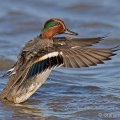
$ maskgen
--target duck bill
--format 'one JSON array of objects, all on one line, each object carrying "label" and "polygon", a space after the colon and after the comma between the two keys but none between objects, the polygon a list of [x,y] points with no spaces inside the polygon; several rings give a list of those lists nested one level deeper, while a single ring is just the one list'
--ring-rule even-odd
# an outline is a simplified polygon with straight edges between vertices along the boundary
[{"label": "duck bill", "polygon": [[78,33],[71,31],[67,29],[63,32],[66,34],[73,35],[77,36],[78,34]]}]

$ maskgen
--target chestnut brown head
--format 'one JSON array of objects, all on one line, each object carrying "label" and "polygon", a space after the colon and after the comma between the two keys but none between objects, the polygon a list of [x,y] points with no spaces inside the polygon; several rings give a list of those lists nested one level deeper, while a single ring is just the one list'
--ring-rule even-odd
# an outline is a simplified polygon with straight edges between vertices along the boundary
[{"label": "chestnut brown head", "polygon": [[78,33],[73,32],[67,29],[63,21],[57,18],[52,18],[54,19],[50,19],[45,22],[44,25],[43,30],[42,28],[41,33],[42,37],[47,38],[51,38],[55,35],[60,34],[67,34],[74,35],[78,35]]}]

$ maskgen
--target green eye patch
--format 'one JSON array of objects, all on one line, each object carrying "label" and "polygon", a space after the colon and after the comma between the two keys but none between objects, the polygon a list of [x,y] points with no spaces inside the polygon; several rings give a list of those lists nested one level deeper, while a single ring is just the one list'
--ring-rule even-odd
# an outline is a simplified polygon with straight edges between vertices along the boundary
[{"label": "green eye patch", "polygon": [[42,32],[50,28],[51,27],[55,26],[55,25],[59,24],[59,23],[53,20],[49,20],[44,26],[44,28],[40,31]]}]

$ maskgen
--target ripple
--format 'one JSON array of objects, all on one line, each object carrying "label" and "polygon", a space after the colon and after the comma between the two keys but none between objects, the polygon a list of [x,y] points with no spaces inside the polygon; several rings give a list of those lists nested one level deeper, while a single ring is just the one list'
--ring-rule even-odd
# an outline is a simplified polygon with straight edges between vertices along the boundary
[{"label": "ripple", "polygon": [[97,86],[84,86],[85,89],[91,90],[95,90],[96,91],[97,90],[98,92],[101,88]]},{"label": "ripple", "polygon": [[14,65],[14,61],[2,58],[0,58],[0,71],[4,70],[8,70],[9,69]]},{"label": "ripple", "polygon": [[[26,101],[20,104],[10,104],[10,102],[6,102],[0,101],[0,108],[1,106],[0,115],[0,119],[24,119],[59,120],[96,120],[103,119],[98,117],[98,113],[112,112],[116,112],[120,110],[120,73],[120,52],[118,51],[116,56],[112,57],[112,60],[107,62],[104,64],[93,67],[78,69],[66,69],[62,68],[54,70],[51,74],[48,80],[41,86],[39,90]],[[46,0],[36,0],[34,1],[30,0],[18,1],[12,0],[6,1],[1,1],[0,26],[0,49],[1,47],[0,54],[0,77],[4,74],[5,70],[10,69],[15,62],[9,59],[17,60],[15,57],[25,43],[25,41],[29,40],[40,33],[40,30],[43,26],[43,22],[47,19],[52,17],[56,17],[60,18],[64,20],[67,27],[74,31],[80,33],[80,37],[92,37],[104,35],[110,32],[109,37],[99,43],[94,45],[93,47],[107,48],[111,48],[119,44],[120,44],[120,33],[119,28],[120,30],[119,0],[109,0],[111,1],[103,0],[99,1],[93,0],[88,1],[84,0],[70,0],[67,2],[64,0],[59,1],[53,0],[50,1]],[[0,80],[1,88],[0,86],[0,91],[2,90],[8,79],[9,78],[4,78]]]},{"label": "ripple", "polygon": [[82,4],[71,5],[73,6],[66,7],[66,9],[71,10],[71,9],[74,10],[84,10],[89,9],[98,8],[98,6],[96,5],[84,3],[80,3]]},{"label": "ripple", "polygon": [[100,22],[88,22],[90,23],[85,23],[81,24],[81,26],[86,27],[93,27],[91,28],[99,27],[103,28],[106,27],[110,28],[114,28],[117,27],[111,24]]}]

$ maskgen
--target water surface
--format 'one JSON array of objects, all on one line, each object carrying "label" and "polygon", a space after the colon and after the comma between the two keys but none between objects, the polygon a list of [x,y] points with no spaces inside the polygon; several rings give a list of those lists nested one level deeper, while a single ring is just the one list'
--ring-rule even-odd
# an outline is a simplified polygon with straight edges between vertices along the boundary
[{"label": "water surface", "polygon": [[[106,120],[110,119],[119,120],[120,118],[120,52],[118,51],[116,56],[113,56],[111,61],[106,61],[105,64],[96,66],[94,67],[78,69],[67,69],[59,68],[54,70],[49,77],[42,87],[31,97],[25,102],[21,104],[15,104],[5,101],[0,101],[0,119],[7,119],[11,120],[22,119],[29,119],[52,120],[101,120],[105,119]],[[106,39],[95,45],[93,47],[107,48],[116,46],[116,45],[120,44],[120,8],[119,10],[120,0],[101,0],[96,2],[96,0],[70,0],[66,2],[63,0],[58,1],[54,0],[49,1],[47,0],[26,0],[22,1],[10,0],[1,1],[0,6],[0,69],[0,77],[4,74],[6,70],[10,68],[17,59],[18,54],[24,45],[27,41],[32,39],[39,34],[45,20],[52,18],[57,17],[65,21],[66,26],[70,29],[79,33],[79,37],[90,37],[103,36],[110,32],[110,35]],[[0,79],[0,92],[2,90],[8,79],[8,78]]]}]

